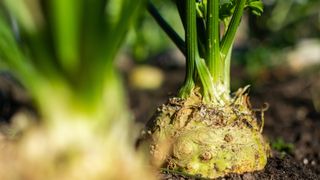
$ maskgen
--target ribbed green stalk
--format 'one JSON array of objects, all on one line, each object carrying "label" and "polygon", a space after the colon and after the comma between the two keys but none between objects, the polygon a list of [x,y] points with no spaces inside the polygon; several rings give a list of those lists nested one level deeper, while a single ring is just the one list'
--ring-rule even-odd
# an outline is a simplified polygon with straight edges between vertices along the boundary
[{"label": "ribbed green stalk", "polygon": [[222,40],[221,45],[221,54],[223,59],[225,59],[230,48],[232,48],[232,46],[236,33],[238,25],[239,26],[244,9],[246,1],[247,0],[238,0],[237,3],[235,11],[230,22],[225,35]]},{"label": "ribbed green stalk", "polygon": [[230,48],[228,53],[224,61],[224,77],[223,84],[225,88],[224,88],[229,95],[230,91],[230,76],[231,60],[232,48]]},{"label": "ribbed green stalk", "polygon": [[223,68],[224,72],[224,76],[223,83],[224,87],[227,92],[225,93],[230,93],[230,76],[231,56],[233,43],[235,38],[236,32],[241,20],[243,13],[246,1],[247,0],[239,0],[238,2],[237,0],[236,8],[231,20],[227,28],[227,30],[221,42],[221,54],[222,58],[224,61],[224,66]]},{"label": "ribbed green stalk", "polygon": [[222,73],[222,62],[220,59],[220,47],[219,42],[220,44],[219,29],[219,0],[208,0],[207,3],[207,15],[206,20],[207,48],[207,57],[208,67],[211,74],[215,83],[218,83],[220,78],[221,78]]},{"label": "ribbed green stalk", "polygon": [[198,55],[197,43],[197,39],[196,18],[196,5],[194,0],[187,0],[186,7],[186,22],[185,37],[187,53],[186,54],[187,65],[186,78],[184,84],[180,90],[179,95],[183,98],[187,98],[185,97],[189,96],[191,91],[194,86],[194,80],[193,80],[195,69],[195,60]]}]

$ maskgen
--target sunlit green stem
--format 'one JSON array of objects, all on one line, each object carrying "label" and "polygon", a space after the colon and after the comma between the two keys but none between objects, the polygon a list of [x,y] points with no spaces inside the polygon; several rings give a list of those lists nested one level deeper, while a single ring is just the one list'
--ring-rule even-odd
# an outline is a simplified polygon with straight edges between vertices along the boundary
[{"label": "sunlit green stem", "polygon": [[230,48],[232,48],[232,44],[234,40],[236,33],[238,25],[239,26],[244,9],[246,1],[247,0],[238,0],[236,6],[236,8],[231,20],[227,29],[227,31],[222,40],[221,45],[221,54],[223,59],[225,59],[228,53]]},{"label": "sunlit green stem", "polygon": [[232,48],[230,48],[228,53],[224,61],[224,79],[223,84],[225,88],[224,88],[227,94],[231,93],[230,92],[230,78],[231,60]]},{"label": "sunlit green stem", "polygon": [[215,83],[218,83],[221,75],[222,67],[222,62],[220,59],[220,49],[219,42],[220,44],[219,29],[219,0],[208,0],[207,3],[207,10],[208,10],[206,19],[206,23],[207,29],[206,27],[207,33],[206,31],[207,37],[207,57],[208,67],[211,74]]},{"label": "sunlit green stem", "polygon": [[186,52],[187,65],[186,78],[184,84],[180,90],[179,95],[183,98],[187,97],[190,93],[194,85],[194,80],[193,80],[195,69],[195,60],[198,55],[197,43],[196,14],[196,5],[194,0],[187,0],[186,7],[186,23],[185,36],[186,46],[187,54]]}]

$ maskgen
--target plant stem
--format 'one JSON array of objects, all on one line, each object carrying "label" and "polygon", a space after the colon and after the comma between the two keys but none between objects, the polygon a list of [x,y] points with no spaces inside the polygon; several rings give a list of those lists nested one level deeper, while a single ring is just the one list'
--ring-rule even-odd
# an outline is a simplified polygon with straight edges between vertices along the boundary
[{"label": "plant stem", "polygon": [[185,32],[186,48],[187,52],[186,55],[187,65],[186,78],[184,84],[180,90],[179,94],[182,98],[186,98],[190,93],[194,85],[194,80],[193,80],[195,69],[195,60],[198,54],[197,44],[196,13],[196,5],[194,0],[187,0],[186,7],[186,27]]},{"label": "plant stem", "polygon": [[[224,79],[223,84],[225,88],[227,94],[228,93],[229,95],[230,91],[230,73],[231,59],[232,49],[233,48],[229,48],[229,51],[224,61]],[[232,45],[230,46],[232,47]]]},{"label": "plant stem", "polygon": [[188,63],[193,64],[198,53],[197,38],[197,32],[196,13],[196,5],[194,0],[187,0],[186,9],[187,13],[186,14],[187,22],[186,20],[187,25],[185,37],[186,41],[187,53],[187,59]]},{"label": "plant stem", "polygon": [[211,74],[215,83],[217,83],[221,77],[222,65],[222,63],[220,59],[220,49],[219,42],[220,44],[219,31],[219,0],[208,0],[207,3],[208,10],[207,13],[207,19],[206,23],[207,29],[207,57],[208,67]]},{"label": "plant stem", "polygon": [[151,15],[156,21],[159,25],[169,37],[179,49],[184,55],[186,54],[185,43],[183,40],[177,33],[165,20],[160,14],[152,3],[153,2],[148,1],[147,6],[148,11]]},{"label": "plant stem", "polygon": [[227,31],[222,40],[221,45],[221,51],[222,59],[224,60],[226,57],[228,53],[230,48],[232,48],[232,46],[235,36],[236,32],[242,17],[244,8],[246,1],[247,0],[238,0],[237,3],[235,11],[229,24]]}]

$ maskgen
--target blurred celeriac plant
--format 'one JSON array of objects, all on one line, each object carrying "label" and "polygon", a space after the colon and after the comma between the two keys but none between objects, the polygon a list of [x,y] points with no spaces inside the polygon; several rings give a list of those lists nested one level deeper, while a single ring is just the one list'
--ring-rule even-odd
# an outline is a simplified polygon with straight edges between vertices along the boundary
[{"label": "blurred celeriac plant", "polygon": [[142,165],[142,157],[134,150],[132,134],[132,124],[129,120],[129,114],[126,108],[122,86],[114,65],[114,60],[129,27],[143,3],[143,0],[94,0],[5,0],[1,2],[0,27],[0,57],[2,68],[10,71],[20,80],[32,97],[41,115],[41,125],[26,133],[19,142],[13,144],[11,150],[3,150],[1,160],[16,152],[17,158],[1,168],[0,173],[1,178],[9,179],[15,177],[37,179],[80,179],[104,178],[131,179],[149,179],[147,171]]}]

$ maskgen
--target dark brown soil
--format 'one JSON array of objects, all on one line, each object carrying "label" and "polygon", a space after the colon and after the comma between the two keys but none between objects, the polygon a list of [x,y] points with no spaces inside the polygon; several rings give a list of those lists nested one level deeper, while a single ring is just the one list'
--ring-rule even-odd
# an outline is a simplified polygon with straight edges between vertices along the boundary
[{"label": "dark brown soil", "polygon": [[[263,74],[264,77],[256,77],[257,82],[251,82],[252,85],[250,91],[252,107],[260,107],[266,102],[270,105],[269,109],[265,114],[265,122],[264,135],[276,149],[274,157],[270,158],[264,171],[261,172],[249,173],[242,175],[231,175],[223,179],[291,179],[320,179],[320,113],[316,111],[314,104],[315,101],[313,92],[320,92],[320,75],[317,73],[306,73],[298,75],[290,72],[285,69],[277,69]],[[168,97],[174,96],[183,80],[184,72],[181,68],[171,69],[164,68],[166,76],[164,84],[160,89],[153,91],[146,91],[130,90],[131,107],[138,121],[144,123],[150,118],[158,106],[167,101]],[[236,75],[234,79],[237,85],[244,86],[248,83],[245,73],[241,72],[241,68],[236,68]],[[190,179],[177,174],[167,173],[162,173],[162,179]]]}]

